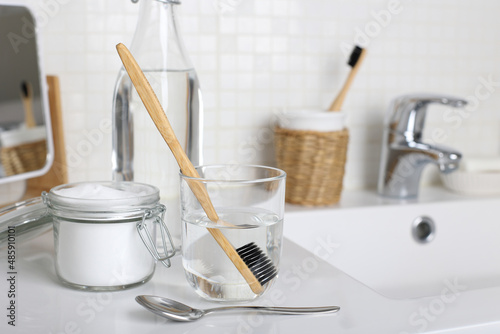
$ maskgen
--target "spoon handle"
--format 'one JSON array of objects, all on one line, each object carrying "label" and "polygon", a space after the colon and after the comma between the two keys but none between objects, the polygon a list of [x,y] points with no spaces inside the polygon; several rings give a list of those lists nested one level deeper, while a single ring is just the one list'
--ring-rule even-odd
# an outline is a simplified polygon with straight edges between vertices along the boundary
[{"label": "spoon handle", "polygon": [[245,310],[261,312],[269,313],[282,314],[286,314],[295,315],[299,314],[303,315],[307,314],[330,313],[336,312],[340,310],[339,306],[308,307],[276,307],[254,306],[228,306],[226,307],[221,307],[208,309],[204,310],[205,314],[221,311],[238,310]]}]

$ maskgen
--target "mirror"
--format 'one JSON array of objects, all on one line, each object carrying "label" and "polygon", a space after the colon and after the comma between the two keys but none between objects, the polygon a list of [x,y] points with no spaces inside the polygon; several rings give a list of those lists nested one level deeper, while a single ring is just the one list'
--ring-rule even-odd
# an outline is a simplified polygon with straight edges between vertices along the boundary
[{"label": "mirror", "polygon": [[39,47],[35,20],[31,10],[25,6],[4,4],[0,4],[0,183],[4,183],[39,176],[47,172],[52,163],[53,149],[45,78],[40,67]]}]

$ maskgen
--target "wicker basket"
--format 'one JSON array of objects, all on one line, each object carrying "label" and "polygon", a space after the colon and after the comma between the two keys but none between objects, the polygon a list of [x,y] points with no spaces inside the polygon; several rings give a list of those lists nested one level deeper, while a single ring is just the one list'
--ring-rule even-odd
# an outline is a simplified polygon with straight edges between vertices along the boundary
[{"label": "wicker basket", "polygon": [[9,176],[36,170],[40,169],[46,164],[47,150],[47,144],[45,139],[10,147],[2,147],[0,151],[0,158],[6,175]]},{"label": "wicker basket", "polygon": [[347,129],[331,132],[324,132],[293,130],[275,127],[275,149],[278,168],[282,169],[287,173],[286,196],[286,202],[299,205],[312,206],[328,205],[337,203],[340,199],[343,184],[343,180],[349,134]]}]

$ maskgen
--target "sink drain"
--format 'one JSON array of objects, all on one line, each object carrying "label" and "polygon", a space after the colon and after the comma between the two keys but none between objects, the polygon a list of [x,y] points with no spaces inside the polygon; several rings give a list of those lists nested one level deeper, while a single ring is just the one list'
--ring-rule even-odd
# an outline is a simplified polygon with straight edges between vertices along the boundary
[{"label": "sink drain", "polygon": [[427,243],[433,240],[435,233],[435,224],[433,220],[429,217],[425,216],[420,216],[413,221],[412,228],[412,235],[415,240],[420,243]]}]

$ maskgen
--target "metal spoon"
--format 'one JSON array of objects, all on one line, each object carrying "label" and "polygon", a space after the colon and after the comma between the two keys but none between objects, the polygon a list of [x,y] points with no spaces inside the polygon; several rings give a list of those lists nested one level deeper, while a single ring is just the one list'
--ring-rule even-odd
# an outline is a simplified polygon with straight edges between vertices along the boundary
[{"label": "metal spoon", "polygon": [[207,314],[220,311],[233,310],[244,310],[280,314],[298,315],[325,313],[331,313],[339,311],[340,307],[336,306],[314,307],[275,307],[253,306],[232,306],[213,308],[203,310],[201,309],[196,309],[176,301],[161,297],[148,295],[140,295],[135,298],[137,302],[148,310],[160,316],[176,321],[184,321],[184,322],[197,320]]}]

